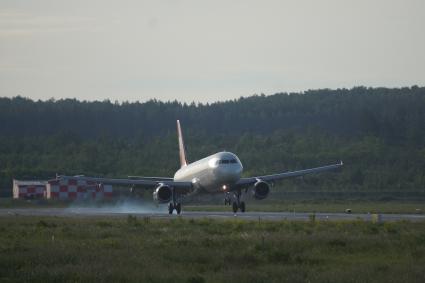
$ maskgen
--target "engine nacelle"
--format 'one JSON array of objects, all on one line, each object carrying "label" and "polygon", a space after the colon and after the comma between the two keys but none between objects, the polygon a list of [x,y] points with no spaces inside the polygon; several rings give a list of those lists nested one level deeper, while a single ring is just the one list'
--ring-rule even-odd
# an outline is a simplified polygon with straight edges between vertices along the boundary
[{"label": "engine nacelle", "polygon": [[253,194],[253,195],[255,199],[260,200],[265,199],[268,195],[270,191],[270,185],[266,182],[258,180],[254,185]]},{"label": "engine nacelle", "polygon": [[153,199],[159,203],[166,203],[171,201],[172,197],[172,188],[166,185],[160,185],[154,190],[153,195]]}]

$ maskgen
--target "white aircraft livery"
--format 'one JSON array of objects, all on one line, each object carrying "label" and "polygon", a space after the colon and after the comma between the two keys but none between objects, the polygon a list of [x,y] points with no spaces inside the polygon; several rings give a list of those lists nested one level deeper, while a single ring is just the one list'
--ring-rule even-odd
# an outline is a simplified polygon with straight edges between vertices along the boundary
[{"label": "white aircraft livery", "polygon": [[225,205],[231,205],[234,213],[238,211],[245,212],[245,202],[241,200],[242,193],[250,191],[255,199],[261,200],[267,197],[270,191],[270,186],[276,181],[288,178],[301,176],[312,173],[317,173],[337,169],[343,166],[342,162],[335,164],[319,167],[295,171],[291,171],[262,176],[250,177],[241,177],[243,169],[242,163],[236,155],[230,152],[219,152],[192,163],[187,163],[186,154],[182,132],[179,120],[177,120],[177,127],[179,148],[180,162],[181,168],[175,173],[173,178],[167,177],[132,177],[120,179],[78,176],[58,176],[57,179],[77,179],[105,184],[131,185],[132,187],[155,188],[153,194],[153,199],[159,203],[168,203],[168,210],[171,215],[175,209],[178,215],[181,213],[181,200],[183,196],[192,195],[198,193],[220,193],[224,194],[224,201]]}]

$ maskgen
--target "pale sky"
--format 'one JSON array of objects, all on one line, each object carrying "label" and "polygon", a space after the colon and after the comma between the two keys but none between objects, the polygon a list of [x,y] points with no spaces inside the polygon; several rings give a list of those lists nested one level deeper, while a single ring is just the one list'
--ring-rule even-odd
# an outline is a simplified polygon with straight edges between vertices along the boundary
[{"label": "pale sky", "polygon": [[30,1],[0,0],[0,96],[12,97],[19,95],[34,99],[65,98],[77,98],[82,100],[143,101],[150,99],[207,102],[230,99],[262,93],[267,94],[322,88],[349,88],[360,85],[394,87],[417,85],[425,86],[425,0],[310,0],[279,1],[163,0],[142,1],[36,0]]}]

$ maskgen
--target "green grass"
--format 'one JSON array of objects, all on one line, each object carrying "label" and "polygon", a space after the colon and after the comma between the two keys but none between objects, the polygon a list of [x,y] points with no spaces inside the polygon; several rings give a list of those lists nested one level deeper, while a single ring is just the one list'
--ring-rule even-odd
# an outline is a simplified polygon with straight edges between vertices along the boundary
[{"label": "green grass", "polygon": [[24,208],[45,207],[66,207],[68,206],[70,202],[54,200],[38,199],[27,199],[29,200],[23,199],[1,198],[0,199],[0,209],[3,208]]},{"label": "green grass", "polygon": [[[291,212],[295,210],[295,212],[327,212],[334,213],[338,212],[343,213],[348,208],[352,210],[352,213],[382,213],[405,214],[421,214],[425,212],[425,202],[399,201],[350,201],[346,200],[336,201],[327,201],[323,200],[317,201],[307,200],[301,200],[299,201],[267,201],[263,202],[255,201],[251,201],[247,202],[247,211],[278,212]],[[231,207],[222,205],[186,205],[183,210],[192,211],[231,211]]]},{"label": "green grass", "polygon": [[361,221],[347,222],[281,222],[229,220],[167,218],[163,219],[138,218],[133,216],[110,218],[99,217],[87,218],[31,217],[0,217],[0,282],[425,282],[425,222],[402,222],[375,224]]}]

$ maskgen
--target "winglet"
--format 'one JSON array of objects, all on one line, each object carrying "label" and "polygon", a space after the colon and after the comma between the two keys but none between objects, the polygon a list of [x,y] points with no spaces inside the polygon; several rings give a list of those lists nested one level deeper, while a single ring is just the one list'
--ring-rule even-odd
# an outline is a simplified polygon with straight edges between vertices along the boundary
[{"label": "winglet", "polygon": [[177,120],[177,130],[178,134],[179,150],[180,163],[181,167],[183,167],[187,165],[187,162],[185,149],[184,144],[183,137],[179,120]]}]

